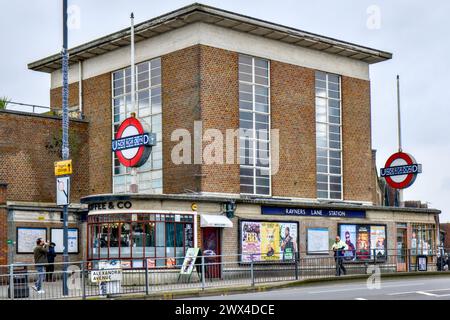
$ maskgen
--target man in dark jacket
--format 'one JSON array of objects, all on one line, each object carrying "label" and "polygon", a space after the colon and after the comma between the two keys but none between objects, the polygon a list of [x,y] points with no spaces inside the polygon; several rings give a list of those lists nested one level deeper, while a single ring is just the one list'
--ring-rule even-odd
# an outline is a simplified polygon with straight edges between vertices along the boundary
[{"label": "man in dark jacket", "polygon": [[35,266],[37,274],[37,278],[35,284],[32,288],[40,294],[46,292],[42,288],[42,283],[45,278],[45,266],[47,263],[48,244],[39,237],[36,242],[36,246],[34,249],[34,258]]},{"label": "man in dark jacket", "polygon": [[56,258],[55,248],[56,244],[52,242],[51,242],[48,248],[47,258],[48,264],[46,267],[46,281],[48,282],[52,282],[54,281],[53,276],[54,268],[55,256]]}]

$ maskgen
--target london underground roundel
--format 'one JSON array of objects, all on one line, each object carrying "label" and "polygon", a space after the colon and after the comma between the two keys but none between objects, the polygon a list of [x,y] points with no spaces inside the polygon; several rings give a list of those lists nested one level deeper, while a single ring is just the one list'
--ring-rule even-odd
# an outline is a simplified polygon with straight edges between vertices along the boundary
[{"label": "london underground roundel", "polygon": [[117,157],[121,164],[127,167],[140,167],[147,161],[150,154],[152,146],[156,145],[156,135],[152,133],[148,133],[144,131],[144,128],[140,121],[133,116],[124,120],[118,128],[115,138],[112,142],[112,151],[115,152]]},{"label": "london underground roundel", "polygon": [[393,188],[398,189],[404,189],[410,187],[414,182],[418,174],[422,172],[422,165],[417,163],[413,156],[407,153],[399,152],[392,155],[387,161],[384,168],[381,169],[380,175],[385,178],[387,183]]}]

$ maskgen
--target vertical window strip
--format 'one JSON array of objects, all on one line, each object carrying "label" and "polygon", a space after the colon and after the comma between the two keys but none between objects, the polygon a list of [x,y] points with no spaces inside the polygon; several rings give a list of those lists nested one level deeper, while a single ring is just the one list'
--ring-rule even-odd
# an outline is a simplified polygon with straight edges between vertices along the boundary
[{"label": "vertical window strip", "polygon": [[[136,65],[136,113],[140,120],[145,123],[150,130],[157,135],[157,145],[153,147],[152,152],[146,164],[138,169],[138,174],[137,178],[139,185],[139,193],[162,194],[162,117],[161,58],[150,60]],[[131,67],[129,67],[112,73],[112,107],[113,116],[112,131],[114,137],[120,124],[123,120],[131,115]],[[113,157],[113,193],[126,193],[131,183],[131,170],[120,164],[115,154]]]},{"label": "vertical window strip", "polygon": [[317,197],[321,199],[343,200],[342,183],[342,138],[341,107],[341,80],[340,76],[323,72],[317,71],[315,84],[316,92],[316,153],[317,175]]},{"label": "vertical window strip", "polygon": [[239,100],[240,122],[240,181],[242,194],[267,195],[271,195],[270,156],[270,76],[269,72],[270,68],[269,61],[244,55],[239,55]]}]

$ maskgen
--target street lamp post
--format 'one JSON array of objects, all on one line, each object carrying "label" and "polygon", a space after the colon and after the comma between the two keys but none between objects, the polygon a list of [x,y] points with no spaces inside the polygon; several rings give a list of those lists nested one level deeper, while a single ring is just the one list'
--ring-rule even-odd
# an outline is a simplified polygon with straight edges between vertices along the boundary
[{"label": "street lamp post", "polygon": [[[68,98],[69,91],[68,84],[68,64],[69,60],[68,47],[68,37],[67,18],[68,0],[63,0],[63,37],[62,60],[62,76],[63,80],[62,95],[62,156],[63,160],[69,160],[69,138],[68,140],[69,131]],[[67,272],[69,259],[68,254],[68,204],[63,206],[63,263],[64,261],[63,270],[63,295],[68,295],[68,287],[67,283],[68,277]],[[67,202],[69,203],[69,198]]]}]

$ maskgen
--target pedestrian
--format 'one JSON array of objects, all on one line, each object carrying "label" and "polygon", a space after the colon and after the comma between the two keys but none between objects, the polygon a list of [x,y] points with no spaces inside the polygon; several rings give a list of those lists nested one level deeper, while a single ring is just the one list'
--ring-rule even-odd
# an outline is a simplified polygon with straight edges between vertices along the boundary
[{"label": "pedestrian", "polygon": [[32,288],[40,294],[41,294],[46,292],[42,289],[42,284],[45,279],[45,266],[47,263],[47,256],[49,243],[44,241],[39,237],[36,242],[36,246],[34,249],[34,258],[35,266],[37,273],[37,278],[35,284]]},{"label": "pedestrian", "polygon": [[336,267],[336,276],[341,276],[341,270],[343,274],[346,275],[346,270],[343,264],[343,260],[345,252],[348,248],[348,247],[345,242],[341,241],[340,237],[336,236],[334,244],[332,246],[332,250],[334,251],[334,255]]},{"label": "pedestrian", "polygon": [[53,242],[51,242],[48,248],[47,259],[48,264],[46,266],[46,281],[49,282],[53,282],[54,280],[53,276],[54,268],[55,256],[56,258],[55,248],[56,244]]}]

